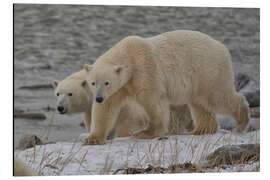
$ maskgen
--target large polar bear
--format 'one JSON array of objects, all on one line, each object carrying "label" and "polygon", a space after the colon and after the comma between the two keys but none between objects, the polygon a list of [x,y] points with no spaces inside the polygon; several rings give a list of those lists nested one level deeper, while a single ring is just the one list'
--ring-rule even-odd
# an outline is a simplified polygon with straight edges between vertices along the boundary
[{"label": "large polar bear", "polygon": [[138,138],[152,138],[158,136],[164,136],[168,131],[168,125],[170,117],[169,105],[187,104],[190,110],[195,124],[195,128],[191,133],[197,135],[216,132],[218,127],[216,113],[233,116],[237,123],[237,130],[240,132],[244,131],[249,121],[249,112],[248,103],[242,95],[236,92],[234,85],[234,79],[230,53],[224,45],[205,34],[196,31],[180,30],[177,31],[169,32],[149,38],[144,38],[136,36],[130,36],[122,40],[101,56],[98,59],[92,66],[86,64],[84,68],[88,74],[87,79],[95,100],[92,107],[92,118],[91,133],[84,144],[100,144],[105,143],[106,136],[115,124],[117,116],[121,108],[126,105],[127,100],[133,100],[143,106],[149,117],[149,121],[145,129],[143,129],[136,134]]},{"label": "large polar bear", "polygon": [[[81,70],[70,75],[64,79],[60,81],[55,79],[52,84],[57,100],[56,106],[59,113],[68,115],[76,113],[84,113],[84,123],[88,133],[90,132],[91,118],[91,109],[93,101],[93,97],[91,92],[86,81],[86,74],[84,70]],[[123,107],[119,116],[116,124],[109,136],[122,137],[130,136],[134,132],[143,128],[145,124],[147,116],[144,110],[140,108],[140,106],[136,105],[134,101],[131,101],[128,105]],[[171,106],[171,122],[169,128],[170,134],[182,134],[192,129],[193,125],[191,121],[191,117],[188,109],[184,106]]]}]

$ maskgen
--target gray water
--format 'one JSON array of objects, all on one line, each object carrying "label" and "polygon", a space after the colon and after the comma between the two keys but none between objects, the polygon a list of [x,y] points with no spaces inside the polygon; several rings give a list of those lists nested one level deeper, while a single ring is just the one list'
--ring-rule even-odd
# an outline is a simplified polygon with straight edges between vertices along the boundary
[{"label": "gray water", "polygon": [[[14,102],[14,107],[23,111],[44,113],[48,119],[43,121],[22,119],[14,119],[14,127],[15,146],[17,146],[19,138],[24,134],[31,133],[41,136],[44,131],[53,112],[45,110],[47,106],[55,107],[55,98],[52,89],[32,90],[28,90],[18,89],[22,86],[40,84],[49,84],[55,79],[61,80],[68,75],[81,69],[85,63],[91,64],[101,55],[116,43],[126,36],[131,35],[137,35],[145,37],[153,36],[165,32],[180,29],[196,30],[206,33],[225,44],[229,49],[232,55],[232,59],[235,73],[242,72],[248,74],[258,87],[260,83],[259,74],[260,51],[259,47],[260,41],[260,14],[259,9],[223,8],[146,7],[116,6],[64,5],[43,5],[15,4],[14,9]],[[65,116],[56,114],[54,120],[49,138],[50,141],[71,141],[86,130],[78,125],[82,120],[82,115]]]}]

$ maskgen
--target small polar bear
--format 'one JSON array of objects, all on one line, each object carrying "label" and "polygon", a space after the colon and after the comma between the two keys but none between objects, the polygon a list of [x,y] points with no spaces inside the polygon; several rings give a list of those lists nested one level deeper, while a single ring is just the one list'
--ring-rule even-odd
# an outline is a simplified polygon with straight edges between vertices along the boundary
[{"label": "small polar bear", "polygon": [[124,107],[130,99],[135,101],[144,108],[149,118],[145,128],[136,133],[137,138],[151,138],[159,136],[167,135],[170,116],[169,105],[188,105],[193,119],[195,127],[191,134],[198,135],[211,133],[215,133],[218,128],[217,114],[228,115],[233,117],[237,123],[236,131],[243,132],[249,123],[249,111],[248,104],[244,96],[236,92],[234,85],[234,78],[232,68],[231,56],[227,48],[221,43],[215,40],[209,36],[200,32],[185,30],[178,30],[165,33],[149,38],[144,38],[137,36],[130,36],[125,38],[118,43],[97,59],[93,65],[85,65],[84,68],[87,73],[87,80],[95,100],[92,107],[92,122],[90,134],[84,144],[103,144],[109,131],[114,127],[118,115],[122,107]]},{"label": "small polar bear", "polygon": [[[56,106],[57,111],[61,114],[65,114],[68,115],[78,113],[84,113],[84,124],[86,128],[88,133],[90,132],[91,118],[91,109],[93,101],[92,95],[86,82],[86,74],[84,70],[82,70],[72,74],[61,81],[55,80],[53,81],[52,85],[54,89],[54,92],[57,98]],[[134,132],[139,129],[143,127],[147,117],[144,111],[137,105],[133,102],[130,102],[127,106],[123,107],[120,114],[116,126],[115,124],[115,129],[113,129],[114,134],[113,135],[117,137],[121,137],[130,136]]]},{"label": "small polar bear", "polygon": [[40,175],[25,163],[16,157],[15,156],[13,164],[14,169],[13,173],[15,173],[12,175],[17,176],[36,176]]},{"label": "small polar bear", "polygon": [[[76,113],[84,113],[84,124],[86,128],[88,133],[90,132],[91,120],[91,109],[93,101],[93,97],[91,92],[86,81],[86,73],[83,69],[70,75],[61,81],[54,80],[52,84],[56,98],[57,96],[56,108],[59,114],[68,115]],[[124,137],[129,136],[135,132],[143,128],[145,124],[147,116],[144,110],[140,108],[140,106],[136,105],[134,101],[130,101],[128,105],[123,107],[119,116],[116,124],[114,128],[110,133],[109,137]],[[191,120],[191,116],[188,109],[183,106],[171,106],[171,113],[170,134],[182,134],[192,129],[193,125]]]},{"label": "small polar bear", "polygon": [[57,97],[56,107],[57,111],[61,114],[69,114],[80,113],[84,113],[84,123],[87,130],[89,133],[91,118],[91,113],[92,99],[91,94],[87,93],[87,92],[83,86],[85,81],[85,72],[81,71],[77,71],[79,72],[74,73],[63,80],[62,81],[54,80],[52,84],[53,88],[54,88],[54,92]]}]

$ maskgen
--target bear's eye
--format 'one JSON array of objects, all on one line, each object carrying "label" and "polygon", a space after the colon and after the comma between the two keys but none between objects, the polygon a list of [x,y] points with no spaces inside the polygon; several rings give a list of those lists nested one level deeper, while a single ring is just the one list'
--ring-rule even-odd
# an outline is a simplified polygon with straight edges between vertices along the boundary
[{"label": "bear's eye", "polygon": [[94,87],[96,83],[94,82],[91,83]]},{"label": "bear's eye", "polygon": [[59,93],[57,93],[56,96],[59,96]]},{"label": "bear's eye", "polygon": [[110,84],[107,80],[104,84],[107,86]]},{"label": "bear's eye", "polygon": [[68,93],[68,96],[72,96],[72,93]]}]

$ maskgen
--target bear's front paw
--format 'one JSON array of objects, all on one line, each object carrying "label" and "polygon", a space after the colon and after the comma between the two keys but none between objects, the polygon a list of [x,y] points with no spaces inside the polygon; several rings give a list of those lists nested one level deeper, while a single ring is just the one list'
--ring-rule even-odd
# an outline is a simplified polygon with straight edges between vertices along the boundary
[{"label": "bear's front paw", "polygon": [[90,135],[89,137],[85,139],[84,143],[81,145],[100,145],[105,144],[105,139],[103,138],[98,138]]}]

